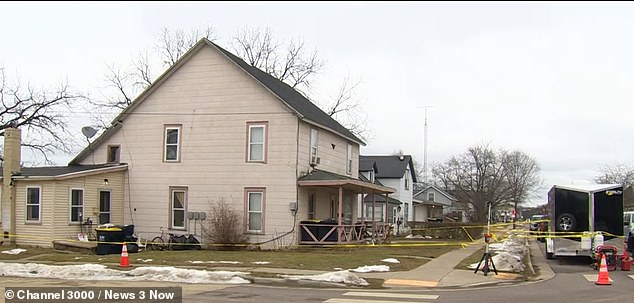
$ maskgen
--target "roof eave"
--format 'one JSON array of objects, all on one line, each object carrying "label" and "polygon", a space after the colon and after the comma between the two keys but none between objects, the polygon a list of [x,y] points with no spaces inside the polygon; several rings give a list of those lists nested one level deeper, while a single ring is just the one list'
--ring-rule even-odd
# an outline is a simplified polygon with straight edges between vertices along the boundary
[{"label": "roof eave", "polygon": [[127,164],[117,165],[118,166],[106,167],[76,172],[53,176],[22,176],[20,175],[12,176],[12,180],[36,180],[40,181],[53,180],[65,180],[73,178],[87,176],[96,175],[102,173],[107,173],[112,172],[123,171],[127,169]]}]

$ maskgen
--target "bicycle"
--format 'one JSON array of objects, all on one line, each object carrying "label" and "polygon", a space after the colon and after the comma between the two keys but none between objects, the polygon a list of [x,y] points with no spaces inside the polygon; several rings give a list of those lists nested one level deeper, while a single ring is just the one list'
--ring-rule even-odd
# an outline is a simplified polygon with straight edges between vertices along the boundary
[{"label": "bicycle", "polygon": [[147,243],[146,244],[147,249],[150,250],[154,250],[158,251],[169,250],[171,249],[172,241],[174,234],[172,233],[168,233],[169,237],[166,244],[166,241],[164,240],[165,234],[164,228],[161,225],[160,229],[161,231],[161,235],[159,236],[154,237],[151,242]]}]

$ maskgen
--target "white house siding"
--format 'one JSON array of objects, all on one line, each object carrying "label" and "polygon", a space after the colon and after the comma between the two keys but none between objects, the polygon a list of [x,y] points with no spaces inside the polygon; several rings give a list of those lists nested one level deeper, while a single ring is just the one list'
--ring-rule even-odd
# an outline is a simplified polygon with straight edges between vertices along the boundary
[{"label": "white house siding", "polygon": [[423,205],[415,205],[414,208],[415,212],[414,217],[414,221],[421,222],[426,222],[428,217],[429,217],[428,208],[427,206]]},{"label": "white house siding", "polygon": [[[405,189],[405,184],[404,177],[399,179],[393,178],[377,178],[383,185],[387,187],[391,187],[397,190],[395,193],[388,195],[391,197],[400,201],[405,204],[409,205],[408,218],[405,219],[408,221],[414,221],[414,211],[412,201],[412,192],[413,186],[410,176],[409,189]],[[401,212],[405,215],[403,209]]]},{"label": "white house siding", "polygon": [[[123,194],[124,172],[111,172],[87,176],[77,177],[64,180],[16,180],[16,230],[18,237],[16,243],[21,244],[51,247],[53,240],[60,240],[77,239],[77,234],[81,232],[80,224],[69,224],[70,208],[69,204],[70,198],[70,189],[84,189],[84,220],[89,217],[93,220],[93,229],[97,227],[99,211],[99,191],[103,189],[111,191],[111,224],[123,224]],[[41,187],[40,196],[41,202],[40,223],[26,223],[25,217],[26,199],[26,187]],[[108,179],[108,186],[104,186],[104,179]]]},{"label": "white house siding", "polygon": [[[161,85],[123,121],[123,127],[94,150],[96,164],[105,162],[108,145],[121,145],[120,162],[129,163],[128,175],[130,188],[125,188],[130,195],[125,197],[125,224],[134,224],[138,232],[149,238],[159,233],[159,226],[169,227],[169,188],[174,186],[187,188],[187,211],[208,211],[210,202],[224,199],[230,203],[240,215],[244,216],[245,204],[245,188],[261,187],[266,189],[264,235],[252,235],[250,241],[255,242],[269,240],[276,234],[291,230],[293,226],[293,217],[289,209],[289,203],[297,201],[297,174],[296,170],[298,119],[292,112],[267,90],[215,49],[205,46]],[[247,122],[267,122],[267,163],[246,163],[247,137]],[[163,163],[164,125],[181,125],[181,161],[177,163]],[[189,229],[172,231],[178,234],[195,232],[190,223]],[[92,163],[92,155],[88,155],[81,163],[86,164]]]}]

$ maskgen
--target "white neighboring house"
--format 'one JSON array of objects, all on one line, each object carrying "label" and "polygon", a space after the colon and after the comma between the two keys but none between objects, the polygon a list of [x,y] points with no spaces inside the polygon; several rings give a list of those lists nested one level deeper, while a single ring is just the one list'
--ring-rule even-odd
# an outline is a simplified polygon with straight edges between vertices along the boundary
[{"label": "white neighboring house", "polygon": [[396,211],[392,210],[392,215],[401,217],[405,227],[409,221],[415,221],[413,209],[413,185],[417,181],[412,158],[410,155],[369,156],[361,155],[359,159],[361,169],[362,163],[373,163],[376,168],[374,175],[374,180],[366,175],[370,181],[378,181],[382,186],[393,188],[397,191],[388,197],[399,201],[401,205],[401,211]]},{"label": "white neighboring house", "polygon": [[[417,189],[413,197],[414,209],[414,215],[417,222],[434,222],[443,220],[445,215],[457,210],[456,204],[459,203],[457,199],[444,191],[433,185],[424,185],[419,189]],[[462,219],[465,223],[466,216],[463,213]]]}]

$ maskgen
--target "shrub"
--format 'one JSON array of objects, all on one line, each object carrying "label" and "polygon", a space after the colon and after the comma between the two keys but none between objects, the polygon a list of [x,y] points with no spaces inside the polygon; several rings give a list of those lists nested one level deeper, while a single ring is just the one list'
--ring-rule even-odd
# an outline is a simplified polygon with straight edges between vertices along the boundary
[{"label": "shrub", "polygon": [[242,231],[242,221],[239,214],[230,204],[226,202],[224,198],[220,198],[219,200],[209,203],[209,208],[204,225],[204,238],[207,243],[224,244],[234,244],[246,242],[247,238]]}]

